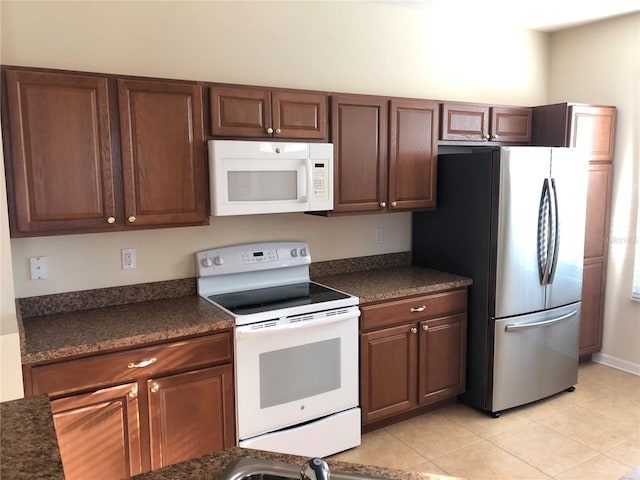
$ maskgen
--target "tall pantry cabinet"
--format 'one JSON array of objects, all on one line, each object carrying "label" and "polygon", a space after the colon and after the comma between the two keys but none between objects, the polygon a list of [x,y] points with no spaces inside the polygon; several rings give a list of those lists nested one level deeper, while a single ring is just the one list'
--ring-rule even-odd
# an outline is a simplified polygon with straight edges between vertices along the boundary
[{"label": "tall pantry cabinet", "polygon": [[616,111],[615,107],[562,103],[533,108],[533,134],[532,143],[536,145],[572,147],[582,149],[589,158],[589,165],[583,282],[579,353],[584,357],[602,349],[602,339],[610,217]]}]

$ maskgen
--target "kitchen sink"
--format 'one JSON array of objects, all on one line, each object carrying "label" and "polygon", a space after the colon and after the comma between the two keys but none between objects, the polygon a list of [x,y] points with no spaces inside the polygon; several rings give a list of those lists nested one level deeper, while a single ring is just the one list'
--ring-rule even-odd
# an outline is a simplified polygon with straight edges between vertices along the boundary
[{"label": "kitchen sink", "polygon": [[[281,462],[256,459],[246,457],[242,457],[230,463],[222,475],[221,480],[300,480],[301,465],[292,464]],[[382,480],[377,477],[373,477],[361,474],[355,473],[331,470],[330,477],[333,480]]]}]

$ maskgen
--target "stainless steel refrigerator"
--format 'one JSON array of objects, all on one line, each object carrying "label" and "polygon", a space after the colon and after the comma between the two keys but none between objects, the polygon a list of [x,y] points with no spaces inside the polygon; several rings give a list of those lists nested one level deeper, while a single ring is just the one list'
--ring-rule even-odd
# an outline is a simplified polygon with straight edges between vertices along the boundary
[{"label": "stainless steel refrigerator", "polygon": [[437,210],[413,213],[412,252],[414,264],[465,275],[474,279],[469,294],[467,372],[467,389],[461,400],[497,416],[501,411],[541,399],[573,387],[577,382],[587,177],[587,162],[575,149],[536,147],[505,147],[469,153],[438,156],[438,187]]}]

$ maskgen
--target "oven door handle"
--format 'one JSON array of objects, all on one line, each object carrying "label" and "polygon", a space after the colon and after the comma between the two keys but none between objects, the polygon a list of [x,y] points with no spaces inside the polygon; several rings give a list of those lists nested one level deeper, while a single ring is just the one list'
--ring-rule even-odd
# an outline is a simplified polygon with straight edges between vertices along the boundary
[{"label": "oven door handle", "polygon": [[301,328],[310,327],[314,327],[351,319],[356,319],[361,315],[359,310],[356,306],[343,313],[338,313],[330,316],[314,319],[303,320],[306,315],[301,315],[299,321],[277,325],[269,324],[272,322],[264,322],[262,327],[258,327],[257,324],[240,326],[236,327],[235,338],[246,338],[251,337],[264,336],[276,333]]}]

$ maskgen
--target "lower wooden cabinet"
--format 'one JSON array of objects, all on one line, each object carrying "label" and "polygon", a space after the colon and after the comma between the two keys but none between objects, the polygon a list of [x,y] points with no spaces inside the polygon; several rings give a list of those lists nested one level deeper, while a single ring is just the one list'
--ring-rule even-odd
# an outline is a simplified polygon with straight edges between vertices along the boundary
[{"label": "lower wooden cabinet", "polygon": [[151,462],[152,470],[229,447],[235,444],[234,432],[233,397],[233,369],[229,364],[160,378],[147,380],[149,395],[149,415]]},{"label": "lower wooden cabinet", "polygon": [[231,332],[221,333],[117,352],[34,366],[25,370],[25,382],[27,394],[49,394],[66,479],[100,478],[105,480],[120,479],[235,446],[235,419]]},{"label": "lower wooden cabinet", "polygon": [[467,298],[467,288],[447,292],[398,300],[372,305],[363,305],[361,321],[361,405],[364,425],[372,423],[440,401],[457,396],[465,391]]},{"label": "lower wooden cabinet", "polygon": [[125,478],[142,472],[141,459],[140,414],[137,383],[129,383],[88,393],[52,400],[51,407],[66,479],[88,479],[92,478],[117,479]]}]

